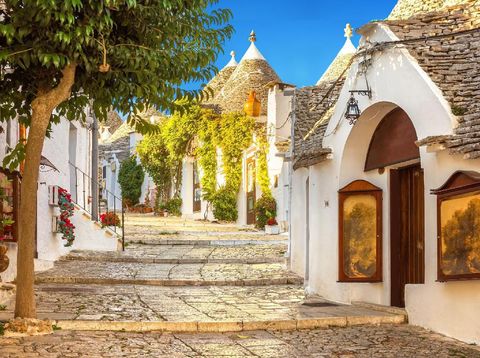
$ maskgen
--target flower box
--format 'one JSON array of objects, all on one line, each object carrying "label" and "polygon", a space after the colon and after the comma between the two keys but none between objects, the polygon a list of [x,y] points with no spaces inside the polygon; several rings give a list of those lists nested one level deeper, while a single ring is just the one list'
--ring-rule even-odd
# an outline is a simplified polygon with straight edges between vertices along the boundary
[{"label": "flower box", "polygon": [[280,234],[280,229],[278,225],[266,225],[265,228],[265,233],[268,235],[276,235]]}]

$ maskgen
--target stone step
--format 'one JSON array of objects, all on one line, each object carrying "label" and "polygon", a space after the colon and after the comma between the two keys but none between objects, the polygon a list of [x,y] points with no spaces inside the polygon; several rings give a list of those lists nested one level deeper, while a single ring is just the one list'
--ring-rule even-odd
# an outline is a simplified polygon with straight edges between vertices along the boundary
[{"label": "stone step", "polygon": [[117,321],[101,321],[91,320],[87,321],[79,320],[57,320],[53,323],[62,330],[79,331],[147,332],[195,333],[207,333],[246,332],[263,330],[268,331],[292,331],[296,330],[329,329],[336,327],[348,327],[364,325],[401,324],[406,323],[406,317],[402,315],[387,315],[379,313],[375,315],[310,318],[306,318],[264,321],[265,320],[248,320],[236,322],[226,321],[184,322],[153,321],[147,322]]},{"label": "stone step", "polygon": [[277,245],[286,245],[288,241],[283,239],[255,240],[248,239],[243,240],[233,239],[209,240],[201,239],[180,239],[158,238],[148,238],[150,239],[131,237],[126,237],[125,239],[128,244],[143,245],[166,245],[170,246],[173,245],[180,246],[184,245],[193,246],[233,246],[256,245],[264,245],[268,244]]},{"label": "stone step", "polygon": [[150,263],[167,264],[203,264],[207,263],[240,264],[281,263],[285,263],[285,254],[287,249],[287,245],[272,245],[216,246],[205,247],[193,245],[164,245],[160,246],[156,245],[131,245],[123,252],[76,251],[72,251],[66,256],[61,258],[62,261],[85,261],[108,262]]},{"label": "stone step", "polygon": [[35,282],[74,283],[123,284],[144,284],[162,286],[192,285],[197,286],[223,286],[227,285],[236,286],[261,286],[271,284],[303,284],[303,279],[297,275],[285,269],[285,265],[276,263],[270,264],[161,264],[155,263],[151,264],[122,262],[74,261],[58,261],[52,269],[37,274]]},{"label": "stone step", "polygon": [[35,278],[35,283],[49,283],[72,284],[91,284],[114,285],[121,285],[134,284],[139,285],[162,286],[172,287],[173,286],[256,286],[281,285],[288,285],[303,284],[303,278],[278,278],[223,280],[204,280],[182,279],[117,279],[90,277],[54,277],[44,276]]},{"label": "stone step", "polygon": [[[56,320],[56,324],[63,329],[81,330],[142,331],[199,332],[223,332],[259,330],[287,330],[320,328],[336,326],[341,327],[364,324],[401,323],[406,322],[406,314],[397,314],[356,306],[336,304],[317,298],[306,298],[303,287],[296,285],[277,285],[262,287],[162,287],[134,285],[107,286],[103,285],[41,284],[36,286],[36,296],[38,317]],[[0,320],[9,320],[13,315],[13,301],[4,312],[0,312]]]},{"label": "stone step", "polygon": [[243,259],[239,258],[223,259],[211,259],[191,258],[179,259],[157,258],[142,258],[125,256],[121,257],[101,257],[93,259],[85,257],[68,255],[70,256],[61,258],[60,261],[85,261],[108,262],[140,263],[147,264],[151,264],[155,263],[160,264],[205,264],[209,263],[214,264],[261,264],[278,263],[285,264],[286,258],[282,257],[274,258],[259,258]]}]

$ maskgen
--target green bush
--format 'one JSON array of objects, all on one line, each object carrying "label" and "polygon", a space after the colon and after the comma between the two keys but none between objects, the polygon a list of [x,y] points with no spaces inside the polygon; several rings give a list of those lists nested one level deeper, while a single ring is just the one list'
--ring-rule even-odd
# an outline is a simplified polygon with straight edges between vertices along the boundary
[{"label": "green bush", "polygon": [[261,198],[257,200],[255,205],[256,221],[256,227],[260,229],[264,229],[268,219],[276,217],[276,202],[274,198],[270,195],[266,195],[264,194]]},{"label": "green bush", "polygon": [[181,216],[182,212],[181,211],[182,203],[182,199],[180,198],[172,198],[165,203],[165,210],[167,210],[170,215],[177,216]]},{"label": "green bush", "polygon": [[221,221],[234,222],[238,219],[237,201],[237,197],[236,190],[223,186],[213,195],[212,201],[213,209],[213,213],[216,219]]},{"label": "green bush", "polygon": [[121,163],[119,173],[118,181],[121,187],[122,197],[124,204],[128,207],[138,204],[140,199],[142,186],[144,179],[144,172],[141,165],[137,164],[136,157],[132,156]]}]

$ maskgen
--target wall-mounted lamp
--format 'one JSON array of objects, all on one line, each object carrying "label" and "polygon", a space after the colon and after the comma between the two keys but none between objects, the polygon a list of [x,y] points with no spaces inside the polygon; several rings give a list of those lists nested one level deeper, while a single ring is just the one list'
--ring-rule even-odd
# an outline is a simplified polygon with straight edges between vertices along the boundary
[{"label": "wall-mounted lamp", "polygon": [[372,92],[367,83],[367,90],[354,90],[350,91],[351,96],[350,96],[345,114],[345,118],[349,120],[349,125],[354,125],[362,113],[358,105],[358,102],[354,94],[356,93],[360,95],[367,96],[368,96],[370,100],[372,97]]}]

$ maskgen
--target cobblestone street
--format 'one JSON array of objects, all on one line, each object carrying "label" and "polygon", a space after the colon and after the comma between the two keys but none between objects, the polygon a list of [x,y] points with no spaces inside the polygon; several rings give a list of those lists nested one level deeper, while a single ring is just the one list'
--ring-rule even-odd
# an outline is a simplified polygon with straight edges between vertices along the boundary
[{"label": "cobblestone street", "polygon": [[59,331],[49,336],[16,339],[12,338],[0,338],[0,354],[1,358],[34,357],[88,357],[92,358],[111,357],[244,357],[297,357],[301,358],[314,357],[370,358],[374,357],[409,358],[480,357],[480,351],[477,347],[469,346],[419,328],[405,325],[368,326],[318,330],[310,330],[286,332],[260,331],[218,334],[187,334],[88,332]]},{"label": "cobblestone street", "polygon": [[[226,225],[202,223],[150,217],[133,216],[128,218],[127,235],[127,248],[125,252],[105,252],[81,251],[73,252],[55,264],[54,268],[37,275],[36,292],[39,318],[53,319],[61,329],[50,336],[0,339],[0,357],[237,357],[245,356],[266,357],[480,357],[478,349],[414,327],[398,324],[404,322],[405,316],[401,310],[385,310],[367,306],[351,306],[332,303],[315,296],[306,297],[302,278],[286,270],[285,262],[286,242],[283,236],[266,236],[255,232],[247,233]],[[7,320],[13,316],[13,300],[0,315],[0,319]],[[180,224],[183,231],[174,230]]]}]

